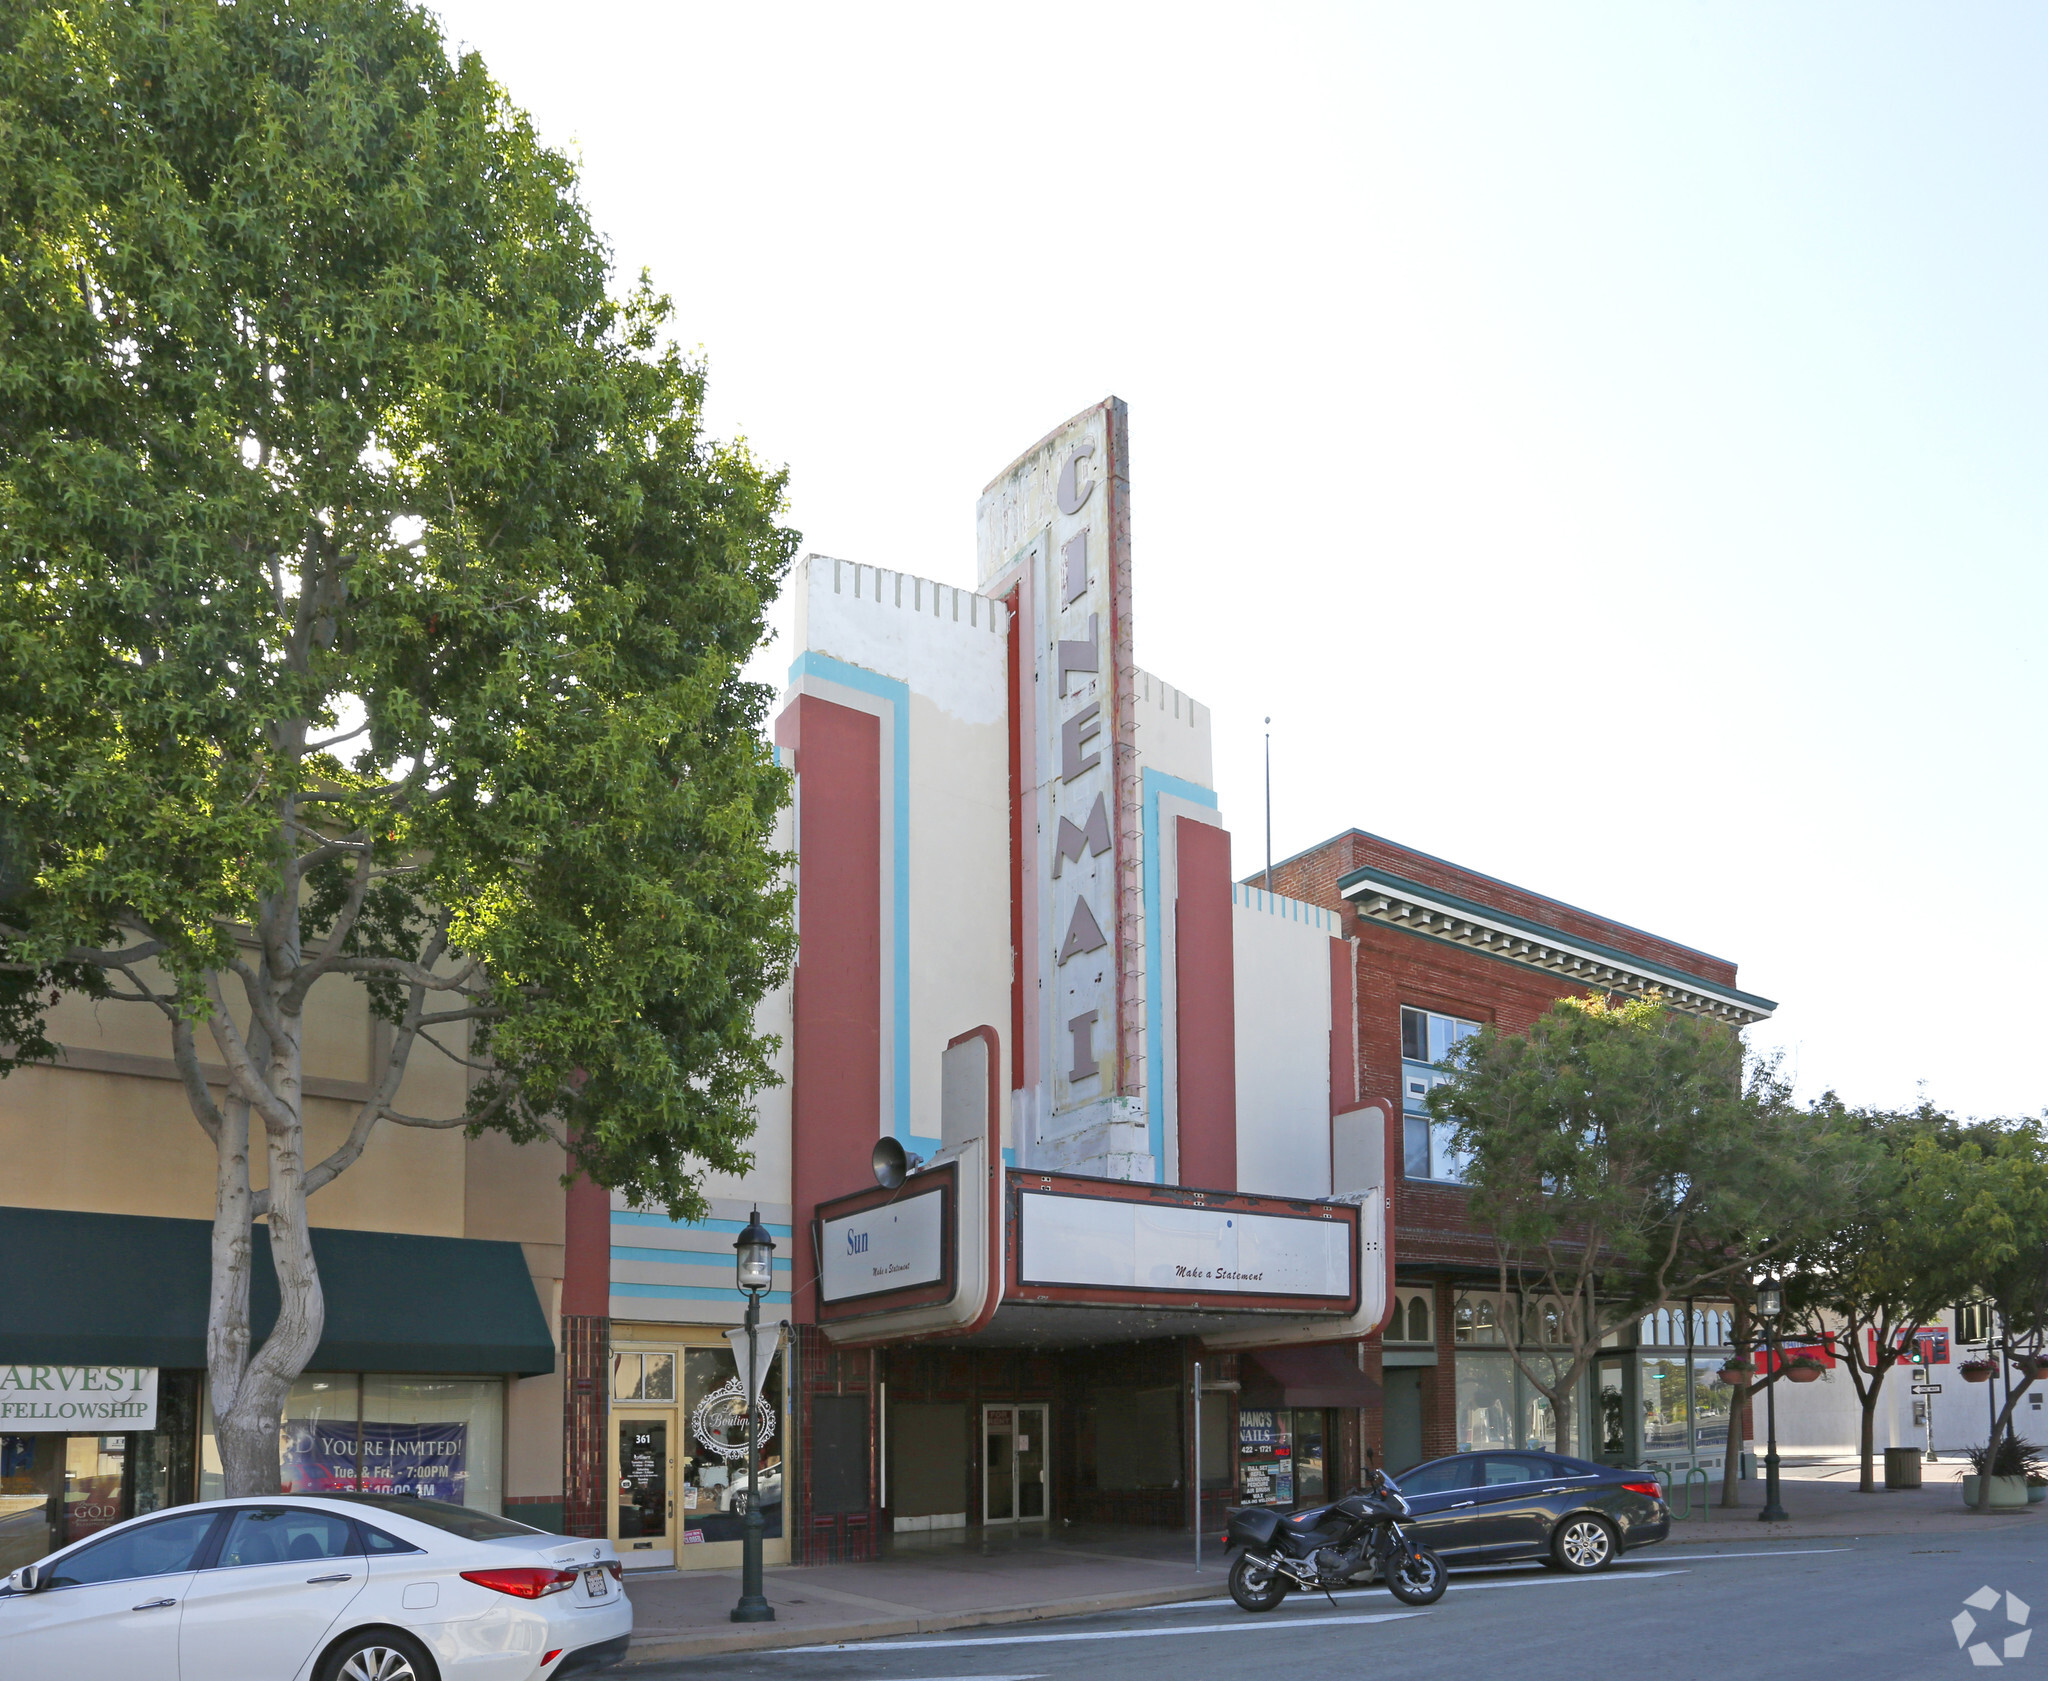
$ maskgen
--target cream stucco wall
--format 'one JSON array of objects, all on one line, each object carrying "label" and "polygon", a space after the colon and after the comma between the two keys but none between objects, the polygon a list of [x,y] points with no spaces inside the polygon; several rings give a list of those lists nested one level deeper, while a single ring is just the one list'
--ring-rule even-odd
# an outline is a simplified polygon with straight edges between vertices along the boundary
[{"label": "cream stucco wall", "polygon": [[[792,581],[800,651],[794,687],[874,710],[882,722],[884,1107],[894,1105],[892,1053],[897,964],[907,970],[909,1123],[914,1136],[935,1140],[940,1132],[940,1059],[949,1040],[980,1025],[996,1027],[1004,1059],[1000,1090],[1011,1087],[1007,614],[1000,603],[930,579],[813,555],[801,562]],[[903,777],[908,809],[904,835],[896,835],[896,740],[908,738]],[[905,893],[907,950],[894,951],[895,896]],[[896,728],[897,685],[904,694],[904,729]]]},{"label": "cream stucco wall", "polygon": [[1329,1058],[1331,998],[1329,945],[1335,918],[1319,907],[1239,886],[1233,888],[1234,997],[1237,1082],[1237,1151],[1239,1187],[1247,1191],[1298,1196],[1328,1196],[1331,1192]]}]

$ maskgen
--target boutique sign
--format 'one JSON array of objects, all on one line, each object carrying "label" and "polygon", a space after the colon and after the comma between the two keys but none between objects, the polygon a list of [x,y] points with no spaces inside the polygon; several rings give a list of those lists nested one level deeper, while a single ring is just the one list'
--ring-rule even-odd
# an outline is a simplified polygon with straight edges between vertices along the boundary
[{"label": "boutique sign", "polygon": [[67,1432],[109,1434],[150,1431],[156,1428],[158,1369],[120,1366],[71,1366],[0,1363],[0,1433],[18,1434]]}]

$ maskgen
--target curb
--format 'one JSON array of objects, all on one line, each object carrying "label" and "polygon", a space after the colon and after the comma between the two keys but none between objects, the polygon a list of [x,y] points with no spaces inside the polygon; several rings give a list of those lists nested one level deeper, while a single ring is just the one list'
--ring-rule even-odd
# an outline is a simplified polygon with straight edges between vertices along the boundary
[{"label": "curb", "polygon": [[1227,1597],[1227,1588],[1221,1581],[1185,1587],[1135,1591],[1016,1606],[798,1628],[767,1625],[672,1635],[634,1636],[625,1662],[634,1665],[707,1655],[847,1643],[1132,1609],[1187,1600]]}]

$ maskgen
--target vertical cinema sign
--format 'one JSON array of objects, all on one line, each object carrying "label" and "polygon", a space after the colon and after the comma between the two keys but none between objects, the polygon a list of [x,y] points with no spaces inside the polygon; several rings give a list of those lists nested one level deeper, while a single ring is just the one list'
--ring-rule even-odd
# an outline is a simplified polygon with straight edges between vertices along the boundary
[{"label": "vertical cinema sign", "polygon": [[1026,1052],[1019,1069],[1040,1138],[1056,1138],[1107,1121],[1142,1121],[1144,987],[1141,876],[1131,629],[1131,576],[1126,409],[1113,397],[1073,418],[1009,468],[984,494],[978,512],[982,589],[1016,595],[1020,659],[1030,679],[1017,685],[1023,868]]}]

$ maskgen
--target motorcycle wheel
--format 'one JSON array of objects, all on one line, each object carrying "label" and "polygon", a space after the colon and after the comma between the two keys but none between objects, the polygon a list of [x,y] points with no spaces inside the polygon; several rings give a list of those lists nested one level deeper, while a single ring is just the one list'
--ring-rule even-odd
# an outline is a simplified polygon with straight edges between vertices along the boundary
[{"label": "motorcycle wheel", "polygon": [[1288,1590],[1287,1578],[1278,1571],[1267,1568],[1249,1555],[1242,1555],[1233,1565],[1229,1579],[1229,1590],[1234,1601],[1245,1611],[1255,1613],[1273,1610],[1280,1604]]},{"label": "motorcycle wheel", "polygon": [[1394,1562],[1385,1572],[1387,1585],[1394,1597],[1408,1605],[1431,1605],[1442,1597],[1447,1587],[1447,1572],[1439,1557],[1428,1548],[1419,1548]]}]

